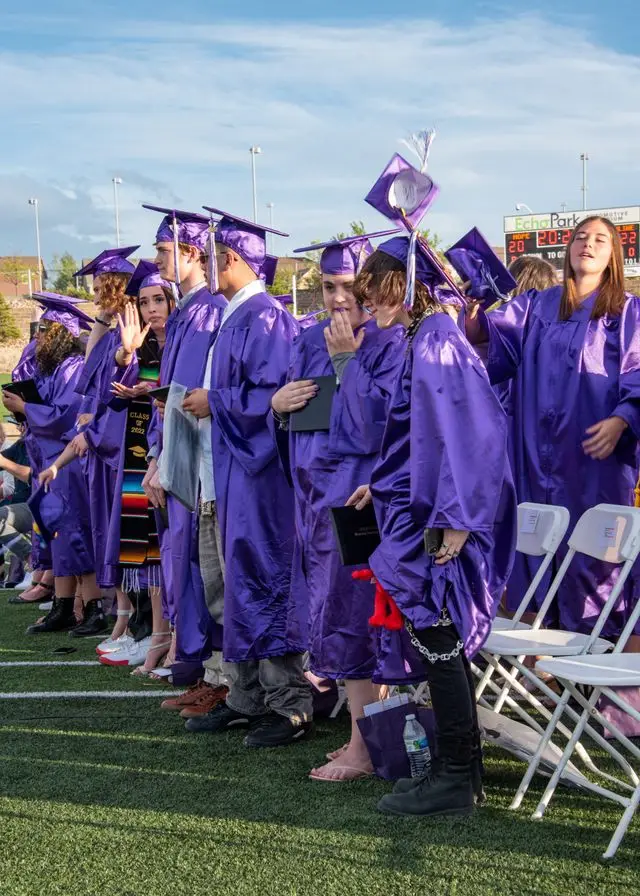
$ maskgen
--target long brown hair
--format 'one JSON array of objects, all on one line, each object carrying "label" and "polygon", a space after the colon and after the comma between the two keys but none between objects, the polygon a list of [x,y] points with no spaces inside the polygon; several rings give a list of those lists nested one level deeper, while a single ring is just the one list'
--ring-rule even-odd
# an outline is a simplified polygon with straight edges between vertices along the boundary
[{"label": "long brown hair", "polygon": [[555,269],[548,261],[537,256],[529,255],[524,255],[515,259],[507,268],[516,281],[517,285],[513,295],[519,295],[532,289],[542,291],[558,285],[558,281]]},{"label": "long brown hair", "polygon": [[[381,250],[376,250],[366,261],[354,281],[353,293],[358,302],[365,303],[370,292],[375,290],[376,302],[381,305],[402,306],[406,290],[406,269],[404,264],[394,257]],[[409,313],[414,318],[420,317],[428,309],[445,310],[443,306],[433,297],[429,289],[422,283],[416,280],[413,306]]]},{"label": "long brown hair", "polygon": [[574,229],[567,245],[564,266],[564,283],[560,311],[560,320],[568,320],[578,306],[578,300],[575,277],[570,258],[570,250],[578,234],[589,223],[599,221],[606,227],[611,237],[612,249],[611,256],[606,269],[602,274],[591,318],[597,319],[607,314],[620,315],[625,302],[623,250],[617,229],[609,219],[599,216],[590,216],[579,223]]}]

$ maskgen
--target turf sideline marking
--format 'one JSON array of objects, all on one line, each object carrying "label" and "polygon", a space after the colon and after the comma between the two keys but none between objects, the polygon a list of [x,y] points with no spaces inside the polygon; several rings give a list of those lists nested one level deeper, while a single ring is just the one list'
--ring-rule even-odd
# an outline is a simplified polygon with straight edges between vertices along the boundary
[{"label": "turf sideline marking", "polygon": [[45,692],[28,692],[0,693],[0,700],[25,699],[80,699],[91,698],[114,699],[127,699],[169,697],[176,696],[183,694],[184,690],[154,690],[152,691],[67,691]]},{"label": "turf sideline marking", "polygon": [[99,666],[104,665],[97,661],[89,661],[4,661],[0,662],[0,667],[4,668],[19,667],[54,667],[71,666],[76,667]]}]

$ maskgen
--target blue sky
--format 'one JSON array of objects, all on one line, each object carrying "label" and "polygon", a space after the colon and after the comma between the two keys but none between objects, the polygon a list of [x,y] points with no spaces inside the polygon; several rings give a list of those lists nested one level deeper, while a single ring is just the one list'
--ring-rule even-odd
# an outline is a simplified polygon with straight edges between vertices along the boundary
[{"label": "blue sky", "polygon": [[520,201],[539,211],[581,207],[579,152],[589,151],[590,208],[640,203],[640,4],[636,2],[462,2],[437,0],[396,10],[388,1],[332,0],[311,6],[290,0],[171,4],[148,0],[82,3],[75,0],[32,1],[21,15],[14,4],[0,0],[0,82],[3,86],[3,132],[0,154],[0,254],[33,254],[35,241],[30,195],[39,199],[43,255],[69,250],[77,257],[91,255],[114,242],[112,176],[121,176],[120,209],[123,244],[138,242],[149,252],[157,218],[139,208],[142,201],[194,209],[207,203],[249,216],[251,212],[250,144],[258,143],[264,152],[257,160],[259,216],[268,222],[267,202],[274,202],[274,225],[293,234],[275,247],[281,253],[348,228],[350,220],[361,219],[374,230],[386,223],[361,201],[377,175],[410,132],[433,126],[437,131],[429,168],[442,193],[424,223],[450,243],[475,224],[493,241],[500,241],[503,217]]}]

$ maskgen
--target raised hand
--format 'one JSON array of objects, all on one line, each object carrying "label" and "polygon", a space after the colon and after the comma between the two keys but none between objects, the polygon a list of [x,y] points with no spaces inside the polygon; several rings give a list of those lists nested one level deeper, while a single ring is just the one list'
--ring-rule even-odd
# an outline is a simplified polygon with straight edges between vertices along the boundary
[{"label": "raised hand", "polygon": [[364,328],[360,329],[357,335],[355,335],[347,314],[345,311],[337,311],[332,315],[331,324],[323,331],[329,354],[332,357],[337,354],[349,352],[356,352],[362,344],[365,334]]},{"label": "raised hand", "polygon": [[150,329],[150,323],[143,329],[141,329],[139,313],[134,303],[131,302],[126,305],[123,313],[124,317],[120,314],[117,315],[117,320],[120,331],[122,349],[125,355],[130,359],[134,352],[141,347]]}]

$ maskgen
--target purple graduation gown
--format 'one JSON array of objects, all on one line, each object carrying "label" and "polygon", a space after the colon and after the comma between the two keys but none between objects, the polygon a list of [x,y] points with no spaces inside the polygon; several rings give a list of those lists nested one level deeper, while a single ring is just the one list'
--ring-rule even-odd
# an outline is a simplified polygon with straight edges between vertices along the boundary
[{"label": "purple graduation gown", "polygon": [[[308,592],[307,625],[310,667],[317,675],[334,679],[366,679],[372,677],[376,663],[376,633],[367,622],[373,610],[374,586],[366,582],[353,582],[351,568],[341,564],[329,511],[331,507],[343,506],[358,486],[368,483],[380,449],[390,401],[404,353],[404,330],[400,326],[382,331],[372,319],[364,325],[366,334],[362,345],[346,366],[333,402],[330,432],[289,432],[289,459],[295,498],[297,547],[301,563],[301,587]],[[331,321],[324,321],[304,331],[294,346],[289,379],[304,379],[334,374],[334,369],[323,334]]]},{"label": "purple graduation gown", "polygon": [[[53,463],[65,447],[67,432],[73,428],[78,411],[80,399],[75,390],[83,365],[83,358],[79,355],[73,355],[64,360],[48,377],[36,372],[35,379],[43,404],[25,404],[25,414],[31,436],[38,446],[38,461],[43,468]],[[50,542],[54,576],[76,576],[93,572],[95,568],[92,544],[88,493],[80,462],[76,459],[61,470],[50,486],[51,491],[62,495],[67,507],[67,512],[55,538]],[[29,454],[31,450],[29,440],[27,447]]]},{"label": "purple graduation gown", "polygon": [[[488,333],[487,368],[493,382],[511,379],[512,426],[510,447],[518,500],[567,506],[573,527],[583,512],[599,503],[633,505],[638,466],[637,447],[640,434],[640,298],[629,295],[621,314],[590,320],[596,294],[588,298],[567,321],[559,321],[562,286],[541,292],[529,291],[483,318]],[[590,631],[617,578],[619,568],[590,558],[575,558],[550,611],[549,624],[577,631]],[[581,448],[588,427],[615,414],[629,424],[612,455],[604,461],[590,459]],[[509,608],[516,609],[541,561],[518,555],[508,587]],[[606,625],[603,634],[616,636],[621,630],[640,592],[636,571],[628,580],[622,599]],[[562,545],[536,596],[541,600],[567,551]]]},{"label": "purple graduation gown", "polygon": [[[35,356],[37,345],[37,339],[32,339],[25,347],[18,362],[11,375],[12,381],[16,382],[34,378],[37,373],[37,367]],[[43,542],[34,534],[32,541],[31,563],[34,569],[52,569],[50,545]],[[27,430],[25,437],[25,443],[30,459],[33,475],[32,491],[34,494],[38,487],[36,474],[42,470],[42,461],[37,443]]]},{"label": "purple graduation gown", "polygon": [[280,465],[275,442],[268,423],[271,397],[286,380],[292,343],[297,333],[297,323],[279,301],[263,292],[252,296],[237,308],[220,328],[213,354],[209,401],[212,418],[212,446],[216,500],[225,565],[224,628],[224,660],[237,663],[305,651],[306,645],[302,637],[294,637],[288,630],[288,608],[294,540],[294,509],[293,492]]},{"label": "purple graduation gown", "polygon": [[[168,494],[167,501],[169,529],[159,528],[163,572],[168,598],[167,614],[176,627],[176,664],[173,668],[174,683],[187,683],[201,668],[202,662],[210,656],[212,649],[221,649],[222,635],[219,626],[215,626],[207,609],[198,559],[197,513],[189,511],[178,501]],[[166,341],[160,368],[160,385],[168,385],[173,381],[190,389],[202,388],[208,351],[218,329],[226,301],[220,294],[212,295],[204,285],[181,310],[177,308],[169,315],[166,326]],[[161,423],[155,414],[148,437],[149,445],[161,446]]]},{"label": "purple graduation gown", "polygon": [[126,422],[126,402],[115,399],[111,389],[111,383],[119,371],[114,357],[121,344],[119,328],[114,328],[109,331],[97,342],[87,360],[78,387],[79,392],[91,400],[91,411],[94,415],[93,421],[82,429],[89,447],[85,465],[91,502],[92,527],[97,579],[102,588],[112,588],[120,585],[121,573],[118,564],[108,563],[106,556],[110,521],[116,485],[117,474]]},{"label": "purple graduation gown", "polygon": [[[416,629],[425,629],[436,624],[445,605],[469,656],[473,656],[486,640],[511,568],[515,549],[517,509],[507,453],[507,420],[491,387],[482,363],[448,313],[438,313],[423,319],[406,354],[387,423],[380,456],[370,483],[383,540],[370,559],[372,571]],[[471,533],[459,557],[440,567],[424,550],[423,537],[425,527],[464,530]]]},{"label": "purple graduation gown", "polygon": [[37,339],[33,339],[25,346],[17,365],[13,370],[11,376],[13,382],[21,381],[34,378],[37,373],[37,366],[35,356],[37,345]]}]

